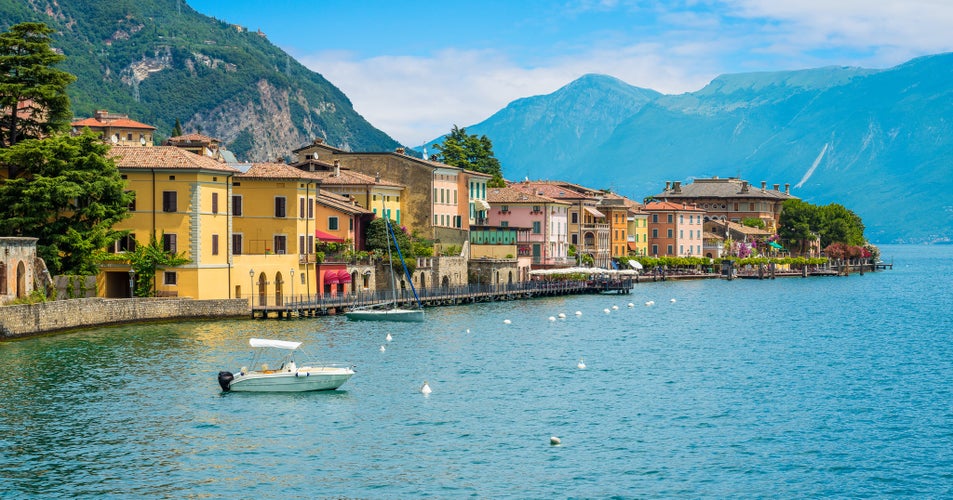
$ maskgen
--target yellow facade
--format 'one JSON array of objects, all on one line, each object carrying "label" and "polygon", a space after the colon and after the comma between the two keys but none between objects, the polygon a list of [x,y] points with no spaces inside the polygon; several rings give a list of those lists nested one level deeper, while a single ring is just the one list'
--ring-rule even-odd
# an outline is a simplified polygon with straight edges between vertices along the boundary
[{"label": "yellow facade", "polygon": [[648,213],[641,212],[630,212],[629,217],[629,241],[631,244],[629,250],[629,255],[644,256],[648,256]]}]

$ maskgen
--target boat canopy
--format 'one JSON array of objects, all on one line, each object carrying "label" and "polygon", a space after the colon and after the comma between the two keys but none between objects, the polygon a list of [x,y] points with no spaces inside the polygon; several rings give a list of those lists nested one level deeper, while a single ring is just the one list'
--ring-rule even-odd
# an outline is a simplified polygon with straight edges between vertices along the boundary
[{"label": "boat canopy", "polygon": [[260,348],[268,347],[281,349],[294,350],[298,348],[301,344],[301,342],[295,342],[278,340],[251,338],[248,343],[253,347]]}]

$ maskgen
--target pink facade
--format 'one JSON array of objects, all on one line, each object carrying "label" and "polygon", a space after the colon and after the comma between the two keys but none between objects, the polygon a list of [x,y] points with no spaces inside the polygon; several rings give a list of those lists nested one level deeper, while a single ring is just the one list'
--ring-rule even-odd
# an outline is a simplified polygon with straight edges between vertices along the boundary
[{"label": "pink facade", "polygon": [[493,188],[488,190],[487,200],[491,206],[487,213],[488,225],[507,227],[521,227],[530,229],[527,240],[519,244],[519,255],[530,257],[534,266],[555,266],[568,265],[570,262],[567,256],[568,244],[568,216],[569,204],[542,196],[530,194],[511,188]]}]

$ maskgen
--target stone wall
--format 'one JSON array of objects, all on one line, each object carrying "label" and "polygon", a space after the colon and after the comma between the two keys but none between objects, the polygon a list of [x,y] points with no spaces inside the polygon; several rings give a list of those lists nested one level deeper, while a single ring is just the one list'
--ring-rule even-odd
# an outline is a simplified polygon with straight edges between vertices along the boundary
[{"label": "stone wall", "polygon": [[0,339],[22,337],[64,330],[85,328],[111,324],[201,318],[251,317],[248,299],[195,300],[189,299],[164,299],[152,298],[120,299],[86,298],[88,299],[63,300],[29,305],[3,306],[0,310]]}]

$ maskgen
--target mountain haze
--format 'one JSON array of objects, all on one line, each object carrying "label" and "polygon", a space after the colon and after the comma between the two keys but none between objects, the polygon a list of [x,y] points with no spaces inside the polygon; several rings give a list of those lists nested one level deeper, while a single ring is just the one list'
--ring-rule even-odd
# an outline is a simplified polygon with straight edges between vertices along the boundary
[{"label": "mountain haze", "polygon": [[[606,78],[588,75],[551,94],[517,101],[466,131],[488,136],[508,178],[559,178],[617,192],[638,199],[661,192],[666,180],[690,181],[693,177],[739,176],[759,186],[761,182],[792,185],[792,194],[814,204],[840,203],[854,211],[865,221],[867,237],[876,242],[947,242],[953,235],[953,203],[950,197],[953,181],[953,53],[916,59],[886,70],[840,67],[830,67],[798,71],[722,75],[699,91],[678,95],[663,95],[621,83],[606,87]],[[532,102],[534,113],[527,113],[525,101]]]},{"label": "mountain haze", "polygon": [[61,67],[79,77],[69,90],[75,117],[89,117],[98,109],[127,114],[133,119],[158,127],[157,136],[168,137],[177,118],[185,132],[200,132],[220,139],[242,159],[262,161],[281,157],[317,137],[345,150],[391,150],[400,145],[357,114],[348,98],[326,79],[295,61],[261,34],[198,13],[180,0],[99,1],[95,0],[0,0],[0,29],[6,30],[15,23],[30,21],[44,22],[56,30],[52,45],[68,57]]}]

